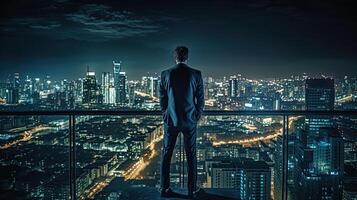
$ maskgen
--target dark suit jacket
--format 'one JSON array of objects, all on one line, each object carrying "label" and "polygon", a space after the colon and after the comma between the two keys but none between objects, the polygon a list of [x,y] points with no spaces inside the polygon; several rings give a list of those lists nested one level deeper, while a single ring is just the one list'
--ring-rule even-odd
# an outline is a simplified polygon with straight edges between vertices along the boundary
[{"label": "dark suit jacket", "polygon": [[179,63],[173,67],[164,71],[161,73],[160,94],[160,104],[163,115],[164,122],[169,126],[176,127],[189,127],[196,126],[197,122],[200,118],[204,108],[204,90],[202,76],[200,71],[192,68],[183,63]]}]

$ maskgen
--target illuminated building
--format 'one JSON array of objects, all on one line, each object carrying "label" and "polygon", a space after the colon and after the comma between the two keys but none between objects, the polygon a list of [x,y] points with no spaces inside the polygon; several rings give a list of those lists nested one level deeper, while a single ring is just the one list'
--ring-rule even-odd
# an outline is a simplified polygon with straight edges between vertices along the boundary
[{"label": "illuminated building", "polygon": [[229,80],[229,86],[228,95],[230,98],[234,98],[238,96],[238,80],[236,76],[231,76]]},{"label": "illuminated building", "polygon": [[[330,111],[334,109],[335,92],[334,87],[334,79],[306,79],[305,89],[306,93],[305,98],[306,106],[306,110],[313,111]],[[331,117],[319,116],[306,116],[306,123],[308,132],[313,136],[317,136],[320,128],[323,127],[332,127],[332,121]]]},{"label": "illuminated building", "polygon": [[102,75],[102,82],[101,86],[103,98],[103,103],[106,104],[114,104],[116,99],[116,93],[114,85],[114,79],[112,74],[108,72],[103,72]]},{"label": "illuminated building", "polygon": [[98,87],[96,79],[95,72],[89,71],[87,71],[86,76],[83,81],[83,96],[82,103],[85,104],[93,104],[98,102]]},{"label": "illuminated building", "polygon": [[213,188],[233,188],[238,190],[240,195],[241,199],[256,199],[267,200],[271,199],[270,197],[271,185],[271,172],[269,166],[265,162],[261,161],[255,161],[251,159],[245,159],[241,158],[239,159],[222,160],[221,162],[212,164],[212,175],[211,180]]}]

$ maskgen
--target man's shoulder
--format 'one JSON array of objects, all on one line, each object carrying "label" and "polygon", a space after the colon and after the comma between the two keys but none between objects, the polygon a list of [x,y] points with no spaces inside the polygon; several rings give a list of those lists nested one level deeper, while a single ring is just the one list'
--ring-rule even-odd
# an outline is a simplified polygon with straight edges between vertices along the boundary
[{"label": "man's shoulder", "polygon": [[[164,75],[168,74],[172,71],[176,69],[177,69],[177,65],[173,65],[175,66],[172,66],[166,69],[161,72],[161,76],[166,76]],[[185,65],[188,70],[194,74],[199,75],[201,74],[201,71],[190,66],[186,65]]]},{"label": "man's shoulder", "polygon": [[161,72],[161,77],[164,77],[170,70],[171,72],[171,68],[167,68],[169,69],[166,69],[162,71]]},{"label": "man's shoulder", "polygon": [[167,68],[163,70],[162,69],[161,74],[166,73],[173,70],[176,66],[177,65],[172,65],[174,66],[165,67]]},{"label": "man's shoulder", "polygon": [[201,75],[201,71],[197,69],[190,67],[189,68],[190,70],[193,75],[197,78],[199,78]]},{"label": "man's shoulder", "polygon": [[201,74],[201,71],[197,69],[191,68],[196,74]]}]

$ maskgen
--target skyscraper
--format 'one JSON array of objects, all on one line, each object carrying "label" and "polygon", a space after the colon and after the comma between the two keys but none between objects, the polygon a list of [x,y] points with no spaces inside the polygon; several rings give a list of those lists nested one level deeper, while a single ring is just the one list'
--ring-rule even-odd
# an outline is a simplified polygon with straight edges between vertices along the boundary
[{"label": "skyscraper", "polygon": [[19,90],[15,88],[11,87],[10,86],[7,90],[6,101],[7,104],[15,104],[19,103]]},{"label": "skyscraper", "polygon": [[86,76],[83,81],[83,96],[82,103],[85,104],[93,104],[98,102],[98,87],[96,79],[95,72],[93,72],[88,70],[86,74]]},{"label": "skyscraper", "polygon": [[6,99],[6,103],[9,104],[15,104],[19,103],[20,95],[20,77],[19,73],[15,73],[11,75],[10,75],[8,79],[8,85]]},{"label": "skyscraper", "polygon": [[103,98],[103,103],[106,104],[114,104],[116,99],[115,96],[116,96],[114,84],[114,80],[113,75],[109,72],[103,72],[102,75],[102,82],[101,86]]},{"label": "skyscraper", "polygon": [[113,65],[114,83],[116,99],[116,103],[122,105],[126,103],[127,85],[127,77],[125,72],[121,71],[121,62],[117,62],[113,61]]},{"label": "skyscraper", "polygon": [[319,110],[325,110],[330,111],[334,109],[335,92],[334,85],[334,79],[324,78],[320,78],[322,79],[307,79],[305,85],[305,89],[306,93],[305,97],[306,103],[306,110],[318,111]]},{"label": "skyscraper", "polygon": [[314,150],[313,154],[314,166],[316,169],[317,173],[321,174],[332,175],[339,175],[343,174],[344,160],[344,149],[343,140],[341,136],[336,128],[321,128],[319,137],[316,140],[316,148],[312,149]]},{"label": "skyscraper", "polygon": [[150,77],[150,84],[149,86],[150,96],[155,97],[159,97],[159,88],[160,80],[157,76],[155,77]]},{"label": "skyscraper", "polygon": [[[296,170],[297,174],[298,174],[296,183],[300,184],[295,186],[297,198],[304,199],[341,199],[342,195],[342,182],[341,182],[343,174],[343,141],[337,128],[333,128],[333,117],[327,116],[310,115],[306,117],[306,136],[301,138],[297,141],[300,145],[300,149],[310,153],[303,156],[297,154],[296,156],[298,163]],[[305,92],[306,110],[311,111],[330,111],[334,109],[335,91],[333,79],[325,78],[319,79],[307,79],[305,83]]]},{"label": "skyscraper", "polygon": [[0,99],[1,99],[5,100],[7,95],[7,91],[8,85],[7,83],[0,83]]},{"label": "skyscraper", "polygon": [[[306,94],[305,93],[306,110],[311,111],[330,111],[334,109],[335,92],[334,85],[334,79],[307,79],[305,84],[305,88]],[[317,136],[320,128],[323,127],[332,127],[332,121],[331,117],[325,116],[306,116],[306,122],[307,130],[311,136]],[[312,141],[309,139],[310,143]]]},{"label": "skyscraper", "polygon": [[228,95],[230,98],[234,98],[238,96],[238,80],[236,76],[231,76],[229,80],[229,88]]},{"label": "skyscraper", "polygon": [[304,150],[310,150],[312,156],[299,156],[297,157],[301,165],[296,169],[300,174],[299,179],[296,184],[300,183],[300,185],[295,186],[298,191],[296,193],[299,199],[342,199],[342,181],[344,169],[344,144],[341,136],[336,128],[320,128],[319,135],[318,137],[314,139],[314,144],[311,148],[307,148]]},{"label": "skyscraper", "polygon": [[303,130],[299,131],[295,140],[294,157],[293,159],[289,160],[295,167],[291,169],[294,175],[291,186],[293,194],[291,199],[341,199],[342,195],[342,181],[344,174],[344,142],[337,128],[328,128],[320,128],[319,132],[319,136],[315,137],[312,145],[308,145],[307,138],[308,140],[308,132]]},{"label": "skyscraper", "polygon": [[119,96],[120,90],[119,92],[120,79],[121,63],[121,61],[118,62],[114,61],[113,62],[113,71],[114,85],[115,89],[116,97],[115,103],[119,103]]},{"label": "skyscraper", "polygon": [[122,105],[124,105],[127,101],[127,96],[126,98],[127,92],[127,77],[125,72],[120,72],[119,75],[119,77],[116,88],[117,93],[116,94],[116,102]]},{"label": "skyscraper", "polygon": [[26,76],[26,78],[24,82],[23,91],[23,97],[26,99],[23,99],[27,102],[30,102],[31,104],[31,99],[33,91],[32,88],[33,90],[32,85],[32,81],[30,77],[28,76]]},{"label": "skyscraper", "polygon": [[75,101],[76,103],[80,103],[82,102],[83,94],[83,80],[84,79],[80,78],[76,80],[75,79],[74,88],[74,95]]},{"label": "skyscraper", "polygon": [[269,167],[267,163],[263,161],[254,161],[253,159],[239,158],[240,159],[222,160],[221,162],[212,164],[212,173],[211,180],[213,188],[232,188],[237,189],[241,199],[256,199],[267,200],[271,199],[270,195],[271,189],[271,172]]}]

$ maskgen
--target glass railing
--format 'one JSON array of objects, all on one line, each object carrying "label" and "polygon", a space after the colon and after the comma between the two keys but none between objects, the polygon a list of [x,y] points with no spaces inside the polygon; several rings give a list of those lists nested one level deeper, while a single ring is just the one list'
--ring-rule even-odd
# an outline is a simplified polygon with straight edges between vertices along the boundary
[{"label": "glass railing", "polygon": [[69,147],[68,116],[58,116],[54,115],[48,116],[39,116],[33,113],[35,115],[9,115],[0,117],[0,166],[1,170],[0,177],[0,199],[68,199],[70,192],[70,162],[69,157],[70,151]]},{"label": "glass railing", "polygon": [[[144,195],[156,198],[158,194],[157,190],[160,184],[160,166],[163,130],[161,112],[157,111],[73,111],[0,111],[0,166],[2,170],[0,181],[0,199],[84,199],[132,199]],[[347,199],[356,195],[354,186],[357,175],[357,111],[206,111],[198,124],[197,135],[198,185],[215,195],[225,196],[235,199]],[[177,140],[170,167],[171,186],[184,193],[187,182],[187,168],[182,134]]]}]

